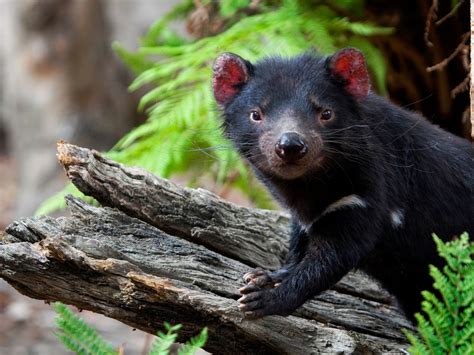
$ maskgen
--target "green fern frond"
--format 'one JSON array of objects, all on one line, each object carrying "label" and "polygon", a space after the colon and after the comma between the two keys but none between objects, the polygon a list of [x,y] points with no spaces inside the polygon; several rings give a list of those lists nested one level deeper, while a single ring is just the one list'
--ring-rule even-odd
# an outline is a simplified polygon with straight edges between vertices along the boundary
[{"label": "green fern frond", "polygon": [[[57,314],[55,321],[59,331],[54,333],[60,341],[70,350],[76,354],[85,355],[119,355],[118,351],[114,350],[113,346],[107,342],[97,333],[95,329],[88,325],[65,305],[59,302],[55,302],[53,307]],[[152,355],[169,355],[171,346],[177,341],[178,332],[182,325],[178,324],[173,326],[165,321],[164,326],[166,332],[159,331],[156,338],[153,342],[149,354]],[[203,328],[199,334],[185,342],[178,352],[179,355],[191,355],[204,346],[207,340],[207,328]]]},{"label": "green fern frond", "polygon": [[58,327],[59,331],[56,335],[63,344],[68,348],[78,354],[110,355],[119,353],[113,348],[113,346],[100,337],[94,329],[85,323],[82,319],[77,316],[64,304],[56,302],[53,306],[58,315],[55,320]]},{"label": "green fern frond", "polygon": [[219,4],[220,12],[222,16],[227,17],[234,15],[238,10],[246,7],[250,4],[250,0],[226,0],[228,1],[223,1]]},{"label": "green fern frond", "polygon": [[158,45],[165,42],[168,45],[179,45],[183,43],[184,39],[173,32],[169,30],[169,23],[176,20],[186,17],[194,8],[194,4],[193,0],[183,0],[164,16],[153,24],[147,34],[141,40],[141,46],[149,46]]},{"label": "green fern frond", "polygon": [[412,346],[409,350],[411,354],[463,354],[472,353],[474,346],[474,322],[473,318],[474,308],[474,244],[469,241],[468,233],[463,233],[458,239],[445,243],[434,234],[433,237],[440,255],[445,259],[446,263],[442,270],[430,265],[430,274],[434,280],[434,288],[438,291],[440,299],[434,293],[426,291],[422,292],[424,299],[422,303],[422,309],[426,317],[419,312],[415,316],[417,321],[419,337],[406,331],[404,331]]},{"label": "green fern frond", "polygon": [[354,34],[363,36],[386,35],[392,34],[394,31],[394,29],[389,27],[382,27],[374,25],[369,23],[357,22],[352,22],[345,18],[337,18],[330,21],[328,25],[330,30],[334,30],[341,31],[343,30],[352,32]]},{"label": "green fern frond", "polygon": [[[320,19],[317,11],[311,11],[311,16],[306,15],[296,1],[284,1],[279,10],[245,18],[224,32],[213,37],[175,47],[163,45],[141,48],[138,53],[157,56],[164,58],[151,68],[141,73],[131,86],[135,89],[146,84],[156,84],[156,88],[149,91],[140,101],[140,108],[148,107],[149,121],[122,139],[114,149],[124,153],[117,155],[118,159],[129,163],[135,159],[134,164],[151,168],[153,172],[166,177],[177,172],[176,166],[190,160],[182,156],[188,153],[184,148],[190,147],[189,140],[199,144],[196,148],[207,152],[214,147],[228,146],[228,152],[218,148],[212,155],[217,159],[209,162],[209,154],[203,154],[199,159],[208,166],[218,184],[225,184],[228,177],[242,170],[243,164],[236,170],[235,165],[239,158],[228,142],[220,136],[219,119],[210,88],[211,64],[216,54],[223,51],[234,51],[254,61],[263,54],[277,54],[294,55],[308,49],[308,39],[320,52],[328,52],[335,49],[335,38],[329,31],[351,31],[355,33],[378,34],[384,32],[375,26],[361,24],[351,27],[349,21],[331,22],[327,13],[320,13]],[[178,142],[172,132],[180,132],[183,137],[179,146],[182,151],[168,151]],[[153,144],[160,144],[163,152],[174,156],[172,158],[154,154]],[[146,155],[145,159],[160,160],[160,164],[149,164],[139,157]],[[241,181],[239,186],[244,192],[254,190]],[[386,65],[379,59],[369,61],[369,65]],[[376,73],[380,83],[384,82],[385,71]],[[201,125],[206,125],[206,131],[200,132]],[[209,135],[209,127],[213,133],[203,139],[202,135]],[[173,98],[173,104],[169,105],[167,101]],[[186,130],[196,133],[186,135]]]},{"label": "green fern frond", "polygon": [[405,330],[403,330],[407,338],[412,345],[410,349],[410,354],[413,355],[425,355],[431,353],[426,345],[420,338],[413,334]]},{"label": "green fern frond", "polygon": [[152,67],[153,66],[153,62],[147,59],[145,55],[138,53],[132,53],[125,50],[118,42],[113,42],[112,47],[114,50],[120,57],[124,62],[135,74],[140,73]]},{"label": "green fern frond", "polygon": [[55,333],[56,337],[70,350],[76,354],[82,355],[86,355],[87,354],[83,348],[69,337],[63,334],[57,333]]},{"label": "green fern frond", "polygon": [[166,333],[159,331],[156,338],[152,344],[150,352],[150,355],[165,355],[169,354],[169,350],[171,346],[175,343],[178,335],[177,331],[183,326],[179,324],[172,326],[169,323],[165,322],[164,325]]},{"label": "green fern frond", "polygon": [[36,210],[35,215],[45,215],[53,212],[59,210],[65,209],[66,205],[65,196],[69,195],[73,195],[82,199],[90,204],[97,205],[97,201],[93,198],[85,195],[78,190],[72,183],[68,183],[64,189],[54,195],[50,197],[42,203],[40,207]]},{"label": "green fern frond", "polygon": [[[253,62],[266,55],[292,56],[313,48],[325,55],[345,46],[357,46],[366,54],[368,66],[373,75],[376,88],[382,93],[386,93],[385,82],[386,64],[380,52],[369,41],[369,36],[393,33],[391,29],[361,22],[352,22],[338,15],[325,4],[315,3],[310,6],[303,1],[288,0],[276,1],[264,0],[259,5],[260,13],[229,22],[229,26],[220,34],[190,42],[169,30],[169,24],[172,20],[186,16],[194,9],[194,1],[186,0],[179,4],[170,14],[153,24],[149,32],[141,41],[141,47],[134,53],[129,52],[115,43],[114,48],[122,59],[138,74],[129,89],[134,90],[147,86],[148,91],[141,99],[139,109],[147,111],[149,119],[122,138],[107,155],[127,165],[143,167],[165,178],[185,171],[191,182],[197,183],[200,178],[215,181],[217,191],[226,185],[240,189],[259,207],[269,207],[269,197],[260,184],[253,179],[247,165],[243,163],[231,143],[222,136],[218,111],[211,90],[211,65],[216,56],[223,51],[235,52]],[[221,12],[226,16],[231,16],[250,4],[250,0],[233,0],[219,3]],[[335,5],[352,12],[363,11],[363,0],[337,0]],[[43,212],[65,205],[56,197],[39,210]]]},{"label": "green fern frond", "polygon": [[184,343],[182,347],[178,350],[178,355],[194,355],[194,354],[198,349],[203,347],[206,343],[207,341],[208,333],[207,328],[203,328],[200,333],[196,336],[191,338],[191,339]]},{"label": "green fern frond", "polygon": [[[169,323],[165,322],[164,325],[166,333],[158,332],[157,337],[152,344],[151,349],[149,355],[168,355],[170,347],[175,343],[178,335],[177,331],[183,327],[179,324],[172,326]],[[196,336],[191,338],[182,345],[178,351],[178,355],[193,355],[198,349],[203,347],[207,340],[208,333],[207,328],[203,328],[201,332]]]}]

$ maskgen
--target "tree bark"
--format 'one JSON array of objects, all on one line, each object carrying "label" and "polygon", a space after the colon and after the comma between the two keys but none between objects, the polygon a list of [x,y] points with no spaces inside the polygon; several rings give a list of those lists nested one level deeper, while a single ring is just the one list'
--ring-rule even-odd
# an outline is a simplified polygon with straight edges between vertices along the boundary
[{"label": "tree bark", "polygon": [[284,258],[289,217],[282,213],[241,207],[225,201],[205,190],[184,188],[137,168],[128,168],[105,158],[97,152],[63,143],[58,145],[58,158],[72,182],[83,192],[97,199],[103,207],[94,207],[72,196],[66,197],[72,216],[54,219],[49,217],[26,218],[12,223],[0,237],[0,275],[23,294],[48,301],[60,301],[103,314],[153,334],[164,321],[184,324],[180,337],[187,338],[206,325],[209,329],[209,339],[205,349],[217,354],[264,353],[306,354],[315,353],[375,353],[400,352],[408,346],[400,329],[412,327],[391,303],[391,298],[374,283],[361,274],[351,273],[334,287],[309,301],[289,317],[271,316],[256,320],[245,320],[237,307],[238,290],[243,284],[242,275],[253,267],[276,268]]}]

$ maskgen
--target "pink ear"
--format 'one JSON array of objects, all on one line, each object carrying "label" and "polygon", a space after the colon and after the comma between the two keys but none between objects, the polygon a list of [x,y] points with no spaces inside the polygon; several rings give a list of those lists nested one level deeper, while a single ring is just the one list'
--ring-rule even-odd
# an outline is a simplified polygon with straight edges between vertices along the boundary
[{"label": "pink ear", "polygon": [[345,80],[345,88],[348,93],[359,99],[368,95],[370,84],[369,76],[365,62],[365,59],[361,51],[354,48],[345,48],[335,54],[330,61],[330,69],[333,74]]},{"label": "pink ear", "polygon": [[248,65],[251,63],[246,62],[243,58],[231,53],[222,53],[215,61],[213,67],[213,77],[212,82],[214,94],[217,102],[221,105],[228,103],[240,90],[242,85],[248,81],[250,77],[249,69]]}]

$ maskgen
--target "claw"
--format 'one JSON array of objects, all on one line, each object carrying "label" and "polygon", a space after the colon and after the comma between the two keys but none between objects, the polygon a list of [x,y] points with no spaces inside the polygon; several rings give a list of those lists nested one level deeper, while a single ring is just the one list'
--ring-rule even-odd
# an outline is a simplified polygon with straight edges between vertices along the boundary
[{"label": "claw", "polygon": [[275,280],[272,279],[272,276],[270,276],[270,272],[261,268],[257,268],[247,273],[243,276],[244,282],[247,284],[252,284],[256,285],[261,288],[273,288],[274,286]]},{"label": "claw", "polygon": [[242,294],[248,294],[252,292],[254,292],[260,290],[260,288],[256,285],[251,283],[239,289],[239,292]]},{"label": "claw", "polygon": [[[274,314],[283,315],[290,315],[300,304],[288,302],[281,294],[282,288],[275,289],[277,288],[260,287],[253,283],[249,283],[240,289],[241,296],[238,300],[239,305],[238,306],[240,311],[244,314],[245,318],[252,319]],[[287,286],[279,286],[283,288]]]},{"label": "claw", "polygon": [[265,274],[266,272],[265,270],[259,267],[258,267],[253,270],[245,274],[243,277],[245,283],[249,283],[253,281],[256,278]]},{"label": "claw", "polygon": [[247,285],[247,287],[244,287],[244,291],[242,297],[238,300],[239,304],[239,308],[241,312],[243,312],[246,318],[256,318],[261,317],[266,314],[265,309],[268,304],[265,300],[268,296],[268,290],[263,290],[252,284]]},{"label": "claw", "polygon": [[244,294],[238,301],[238,302],[243,303],[247,303],[258,300],[261,298],[261,292],[251,292],[253,293]]}]

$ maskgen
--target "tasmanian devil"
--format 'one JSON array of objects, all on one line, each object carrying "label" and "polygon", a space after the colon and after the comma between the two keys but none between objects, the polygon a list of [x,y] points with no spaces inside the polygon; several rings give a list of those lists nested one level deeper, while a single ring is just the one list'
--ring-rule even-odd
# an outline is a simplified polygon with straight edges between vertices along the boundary
[{"label": "tasmanian devil", "polygon": [[395,105],[370,91],[370,81],[363,54],[355,48],[345,48],[329,58],[310,53],[291,58],[270,57],[254,64],[232,53],[224,53],[216,59],[213,69],[213,89],[216,100],[223,112],[223,130],[274,196],[291,214],[293,220],[287,261],[281,269],[271,272],[257,269],[245,275],[246,286],[241,289],[240,308],[248,317],[259,317],[272,314],[288,315],[310,298],[333,285],[352,269],[360,269],[376,279],[397,298],[406,315],[412,319],[421,302],[421,291],[431,287],[428,264],[441,264],[432,237],[432,232],[446,240],[465,231],[474,232],[473,194],[474,178],[474,150],[471,144],[427,122],[423,117]]}]

